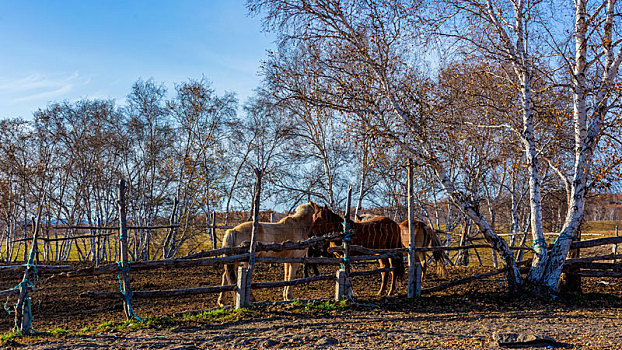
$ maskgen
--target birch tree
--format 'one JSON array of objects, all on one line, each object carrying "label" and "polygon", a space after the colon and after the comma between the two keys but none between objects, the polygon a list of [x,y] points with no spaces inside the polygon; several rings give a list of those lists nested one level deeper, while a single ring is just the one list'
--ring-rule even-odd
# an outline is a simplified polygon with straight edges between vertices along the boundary
[{"label": "birch tree", "polygon": [[596,1],[578,0],[573,3],[573,25],[570,31],[571,35],[566,42],[572,45],[565,45],[549,30],[550,38],[558,54],[562,57],[565,68],[569,75],[570,88],[573,98],[572,122],[574,133],[574,149],[572,170],[568,175],[570,190],[568,209],[563,227],[559,238],[552,248],[550,261],[541,282],[544,289],[550,293],[556,293],[564,261],[569,250],[572,239],[576,236],[584,211],[588,189],[587,185],[592,175],[595,152],[602,138],[612,136],[616,138],[620,136],[618,106],[619,90],[616,86],[620,83],[619,68],[622,61],[621,11],[620,4],[614,0]]},{"label": "birch tree", "polygon": [[[430,128],[434,121],[434,106],[429,103],[430,85],[407,63],[413,53],[406,44],[413,37],[405,28],[414,11],[407,3],[397,2],[387,5],[369,1],[250,1],[251,11],[265,11],[267,29],[281,30],[282,46],[290,50],[269,63],[272,67],[280,65],[279,74],[273,80],[280,82],[281,91],[321,107],[330,108],[356,116],[370,127],[379,130],[399,146],[408,155],[432,170],[440,184],[447,194],[479,227],[485,237],[501,255],[509,268],[507,274],[510,287],[514,290],[520,287],[522,279],[506,242],[495,234],[474,202],[460,190],[447,174],[445,164],[446,160],[440,156],[431,137],[434,131],[442,134],[442,128]],[[319,82],[311,96],[285,83],[306,76]],[[305,67],[300,71],[287,69],[288,66]]]}]

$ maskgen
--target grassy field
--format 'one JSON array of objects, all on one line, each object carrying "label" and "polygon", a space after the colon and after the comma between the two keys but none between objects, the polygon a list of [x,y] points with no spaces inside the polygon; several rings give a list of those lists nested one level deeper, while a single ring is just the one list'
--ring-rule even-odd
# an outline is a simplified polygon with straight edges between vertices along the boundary
[{"label": "grassy field", "polygon": [[[622,231],[622,221],[594,221],[587,222],[582,225],[583,240],[615,236],[617,227]],[[191,253],[199,251],[212,249],[211,241],[208,229],[197,229],[194,233],[194,237],[188,240],[181,246],[178,256],[182,256]],[[163,240],[164,230],[155,231],[152,237],[153,246],[151,252],[158,252],[155,256],[156,259],[161,259],[162,255],[160,247]],[[477,252],[485,266],[492,265],[491,254],[490,249],[484,248],[478,248]],[[78,245],[83,254],[91,249],[90,239],[78,239]],[[459,244],[461,227],[457,227],[452,234],[452,246],[456,246]],[[71,250],[69,257],[69,261],[79,261],[78,248],[74,245]],[[222,229],[216,229],[217,244],[219,247],[226,230]],[[13,254],[14,260],[16,256],[19,262],[22,260],[25,246],[21,245],[16,253]],[[48,253],[51,258],[55,256],[56,245],[53,241],[48,248]],[[113,252],[116,245],[116,236],[111,236],[111,251]],[[469,263],[479,265],[479,260],[474,253]],[[4,260],[6,246],[0,248],[0,255]],[[547,241],[551,242],[555,240],[556,236],[547,234]],[[130,232],[130,244],[132,244],[132,237],[134,233]],[[531,245],[531,240],[529,237],[527,241],[527,246]],[[483,244],[485,242],[477,240],[473,243]],[[502,237],[509,242],[509,236]],[[40,252],[44,247],[40,245]],[[498,232],[503,233],[502,228]],[[452,251],[451,256],[456,253]],[[43,259],[42,254],[39,259]],[[622,236],[622,232],[618,233]]]}]

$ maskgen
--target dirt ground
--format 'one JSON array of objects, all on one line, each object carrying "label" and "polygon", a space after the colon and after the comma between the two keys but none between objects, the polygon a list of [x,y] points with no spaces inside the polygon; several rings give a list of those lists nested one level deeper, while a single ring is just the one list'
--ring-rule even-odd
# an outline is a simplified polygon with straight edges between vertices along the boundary
[{"label": "dirt ground", "polygon": [[[497,276],[421,297],[413,302],[405,298],[405,281],[397,297],[385,298],[374,296],[379,287],[379,278],[375,276],[355,278],[354,288],[359,304],[332,310],[292,305],[273,305],[253,307],[246,316],[224,321],[185,323],[171,327],[154,327],[126,332],[113,329],[79,336],[35,337],[25,343],[10,341],[3,346],[30,349],[81,349],[104,348],[127,349],[304,348],[387,349],[391,348],[426,349],[475,349],[492,347],[492,332],[527,331],[552,337],[558,342],[556,348],[591,349],[622,349],[622,280],[596,278],[584,279],[583,295],[566,296],[554,301],[543,301],[530,298],[508,298],[502,280]],[[85,291],[119,291],[119,283],[116,275],[62,281],[54,284],[40,283],[33,295],[33,328],[38,331],[49,331],[60,328],[75,331],[107,322],[124,320],[121,300],[95,300],[78,296]],[[132,290],[178,289],[219,284],[222,270],[218,267],[184,269],[161,269],[149,271],[132,271]],[[216,308],[216,293],[197,296],[134,300],[135,314],[144,318]],[[294,298],[333,298],[335,282],[321,281],[294,288]],[[259,265],[254,281],[281,280],[282,265]],[[472,267],[449,267],[449,278],[458,278],[487,271],[492,268]],[[263,289],[254,292],[258,302],[280,300],[282,289]],[[11,288],[21,279],[21,273],[3,272],[0,276],[0,290]],[[6,313],[0,320],[0,333],[8,333],[13,326],[13,315]],[[446,281],[431,274],[424,282],[424,287],[430,287]],[[334,273],[334,268],[322,267],[322,273]],[[11,307],[16,300],[13,295],[5,305]],[[44,281],[46,276],[41,274],[38,281]],[[372,267],[356,266],[354,270]]]}]

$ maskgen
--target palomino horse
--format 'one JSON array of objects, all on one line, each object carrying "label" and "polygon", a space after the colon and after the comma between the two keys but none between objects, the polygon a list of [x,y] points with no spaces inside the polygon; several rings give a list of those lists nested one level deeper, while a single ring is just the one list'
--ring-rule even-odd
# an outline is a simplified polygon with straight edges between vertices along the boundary
[{"label": "palomino horse", "polygon": [[[400,229],[397,223],[386,217],[376,217],[364,222],[354,222],[348,219],[348,222],[353,232],[351,244],[358,245],[372,249],[385,249],[402,248],[400,240]],[[335,232],[341,232],[344,219],[339,216],[326,207],[321,208],[315,205],[315,213],[313,216],[313,223],[310,232],[311,235],[322,235]],[[401,257],[386,259],[379,259],[380,268],[391,267],[395,269],[391,273],[391,285],[386,295],[390,295],[397,290],[398,286],[397,278],[404,274],[404,265]],[[388,280],[387,277],[387,272],[382,272],[382,282],[378,295],[382,295],[387,289]],[[329,244],[333,247],[342,244],[339,242],[332,242]]]},{"label": "palomino horse", "polygon": [[[419,248],[428,247],[441,247],[442,245],[436,233],[428,226],[424,223],[419,221],[414,221],[414,225],[415,237],[414,246]],[[444,255],[444,251],[434,251],[433,256],[436,262],[436,271],[439,276],[445,276],[446,272]],[[401,231],[401,242],[403,247],[408,248],[410,238],[408,220],[398,223]],[[426,257],[425,252],[420,251],[416,251],[414,259],[422,264],[422,271],[425,276],[426,269]]]},{"label": "palomino horse", "polygon": [[[316,205],[312,203],[308,203],[298,206],[294,214],[288,216],[275,223],[260,222],[258,228],[256,235],[256,241],[263,243],[281,243],[285,241],[299,241],[307,239],[309,230],[312,223],[314,211]],[[223,239],[222,247],[234,247],[239,245],[246,241],[250,241],[251,237],[253,222],[245,222],[227,231]],[[278,252],[268,251],[257,252],[257,256],[288,257],[304,257],[307,249],[299,250],[284,250]],[[237,278],[237,270],[239,263],[225,264],[225,270],[222,277],[222,285],[231,284],[236,284]],[[288,281],[293,279],[300,263],[284,263],[284,280]],[[291,286],[285,286],[282,297],[286,300],[292,300],[292,295]],[[218,305],[223,305],[223,293],[220,293],[218,300]]]}]

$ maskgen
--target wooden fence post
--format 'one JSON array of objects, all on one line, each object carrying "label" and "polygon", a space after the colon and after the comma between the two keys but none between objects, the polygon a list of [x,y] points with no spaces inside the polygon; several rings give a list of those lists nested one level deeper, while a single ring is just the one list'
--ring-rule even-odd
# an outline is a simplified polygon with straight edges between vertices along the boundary
[{"label": "wooden fence post", "polygon": [[[255,264],[257,240],[256,237],[259,226],[260,197],[261,193],[261,187],[262,171],[258,169],[255,169],[256,183],[253,206],[253,223],[249,253],[248,269],[245,271],[243,269],[239,269],[238,282],[238,289],[236,297],[236,308],[240,308],[250,306],[250,301],[251,293],[250,286],[252,282],[252,275]],[[244,279],[240,279],[240,275],[245,272],[246,275]]]},{"label": "wooden fence post", "polygon": [[210,236],[212,243],[212,249],[217,249],[216,236],[216,212],[214,211],[212,211],[211,216],[211,221]]},{"label": "wooden fence post", "polygon": [[32,247],[29,253],[23,278],[19,285],[19,293],[18,300],[15,306],[15,324],[18,331],[22,334],[30,334],[32,330],[31,298],[28,291],[34,287],[33,282],[30,281],[30,276],[31,272],[34,267],[35,257],[38,253],[37,248],[37,242],[41,217],[42,205],[43,201],[42,200],[39,206],[37,218],[33,228],[33,236]]},{"label": "wooden fence post", "polygon": [[414,295],[415,297],[419,297],[421,296],[422,284],[422,267],[421,262],[417,262],[415,263],[414,280]]},{"label": "wooden fence post", "polygon": [[242,308],[247,306],[250,302],[250,285],[248,277],[248,269],[243,266],[239,266],[238,269],[236,296],[235,305],[236,309]]},{"label": "wooden fence post", "polygon": [[131,296],[130,277],[129,273],[130,265],[128,258],[128,246],[127,225],[125,195],[125,180],[121,179],[118,184],[118,199],[119,221],[119,228],[120,232],[119,241],[119,247],[120,251],[119,253],[120,261],[117,262],[121,274],[120,283],[121,284],[120,288],[123,295],[123,307],[127,320],[135,316],[131,304]]},{"label": "wooden fence post", "polygon": [[[416,277],[415,257],[416,251],[414,242],[415,242],[414,212],[413,183],[413,163],[412,159],[408,159],[407,179],[408,191],[408,206],[409,240],[408,263],[408,298],[412,298],[416,296],[415,287]],[[418,263],[420,269],[422,264]]]},{"label": "wooden fence post", "polygon": [[[463,249],[458,252],[457,257],[457,261],[456,263],[464,266],[468,266],[469,262],[469,254],[468,249]],[[468,221],[469,220],[465,218],[462,230],[459,246],[463,246],[466,245],[466,242],[469,235],[469,231],[468,229],[470,226]]]},{"label": "wooden fence post", "polygon": [[346,296],[345,294],[346,290],[346,273],[344,269],[340,269],[336,272],[335,297],[335,301],[339,301],[343,300]]},{"label": "wooden fence post", "polygon": [[[350,276],[351,265],[350,258],[350,245],[352,234],[350,223],[350,214],[352,187],[350,186],[348,190],[345,215],[344,216],[344,237],[342,240],[343,254],[341,268],[337,273],[336,296],[337,300],[347,299],[352,300],[353,298],[353,291]],[[342,286],[339,282],[341,277],[343,279]]]},{"label": "wooden fence post", "polygon": [[[615,255],[617,254],[617,243],[616,243],[612,245],[612,254]],[[618,237],[619,237],[619,232],[617,224],[615,227],[615,236]],[[616,263],[617,261],[617,259],[613,259],[613,261],[611,262]]]},{"label": "wooden fence post", "polygon": [[[565,275],[564,282],[561,287],[562,290],[566,292],[581,292],[582,278],[578,273],[580,269],[575,267],[571,267],[567,269]],[[580,258],[580,248],[575,249],[570,249],[568,254],[568,258]],[[582,231],[578,230],[575,236],[579,242],[581,239],[581,232]]]}]

